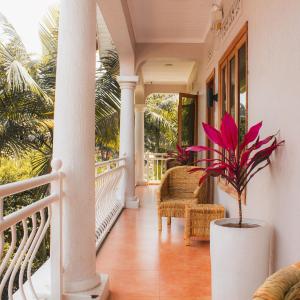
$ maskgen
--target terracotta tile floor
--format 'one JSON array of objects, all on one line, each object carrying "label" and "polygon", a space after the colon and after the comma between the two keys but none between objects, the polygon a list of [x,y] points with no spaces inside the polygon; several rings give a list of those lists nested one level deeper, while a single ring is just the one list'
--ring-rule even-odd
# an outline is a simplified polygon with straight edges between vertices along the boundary
[{"label": "terracotta tile floor", "polygon": [[99,252],[97,258],[97,271],[110,274],[110,284],[111,296],[109,300],[210,300],[210,273],[209,242],[193,241],[189,247],[184,245],[183,234],[184,227],[182,219],[172,219],[172,226],[168,229],[164,219],[162,234],[158,232],[155,199],[155,186],[137,187],[137,193],[141,202],[141,208],[124,210]]}]

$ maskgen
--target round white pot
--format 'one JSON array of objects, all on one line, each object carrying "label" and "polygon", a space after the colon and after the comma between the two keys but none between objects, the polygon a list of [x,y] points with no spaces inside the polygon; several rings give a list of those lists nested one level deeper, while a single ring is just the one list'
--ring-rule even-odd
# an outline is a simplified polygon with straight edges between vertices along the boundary
[{"label": "round white pot", "polygon": [[238,219],[225,218],[223,219],[212,221],[210,227],[210,250],[211,260],[212,282],[212,300],[251,300],[255,291],[264,281],[268,277],[269,273],[270,243],[271,230],[269,225],[265,222],[251,219],[244,219],[243,223],[257,224],[259,227],[249,228],[233,228],[221,226],[227,223],[238,223]]}]

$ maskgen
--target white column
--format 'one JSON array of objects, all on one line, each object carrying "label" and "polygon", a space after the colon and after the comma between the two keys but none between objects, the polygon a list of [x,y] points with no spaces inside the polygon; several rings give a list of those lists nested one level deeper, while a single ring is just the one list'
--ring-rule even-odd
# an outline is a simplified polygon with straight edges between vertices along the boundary
[{"label": "white column", "polygon": [[139,185],[145,185],[146,182],[144,178],[144,122],[145,104],[135,104],[135,144],[136,166],[136,184]]},{"label": "white column", "polygon": [[95,66],[96,44],[96,0],[61,0],[56,87],[54,142],[54,157],[62,160],[63,164],[62,170],[63,174],[63,210],[62,235],[64,282],[64,293],[82,292],[100,285],[100,278],[96,273],[95,222],[95,186],[94,167],[95,161],[94,157],[95,143]]},{"label": "white column", "polygon": [[120,156],[126,156],[126,170],[123,183],[125,191],[125,206],[128,208],[139,208],[139,202],[135,194],[135,131],[134,108],[134,90],[139,77],[135,76],[119,76],[118,80],[121,90],[121,100],[120,135]]}]

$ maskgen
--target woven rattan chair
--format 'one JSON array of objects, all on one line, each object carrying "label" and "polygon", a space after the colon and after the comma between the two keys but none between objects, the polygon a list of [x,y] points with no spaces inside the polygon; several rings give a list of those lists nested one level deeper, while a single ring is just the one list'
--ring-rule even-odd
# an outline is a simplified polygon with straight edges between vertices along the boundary
[{"label": "woven rattan chair", "polygon": [[252,300],[300,300],[300,263],[297,263],[282,269],[271,275],[255,293]]},{"label": "woven rattan chair", "polygon": [[197,204],[199,205],[186,206],[185,217],[185,242],[187,246],[190,245],[190,239],[195,238],[206,241],[210,241],[210,222],[214,220],[224,218],[225,216],[225,210],[222,205],[214,204]]},{"label": "woven rattan chair", "polygon": [[203,183],[199,188],[199,179],[201,175],[201,171],[189,174],[188,171],[195,167],[191,166],[179,166],[170,169],[166,172],[162,180],[159,188],[157,194],[158,217],[159,221],[158,225],[160,232],[162,229],[162,217],[168,217],[168,225],[172,224],[171,223],[171,217],[185,218],[185,207],[187,204],[189,205],[207,202],[207,184]]}]

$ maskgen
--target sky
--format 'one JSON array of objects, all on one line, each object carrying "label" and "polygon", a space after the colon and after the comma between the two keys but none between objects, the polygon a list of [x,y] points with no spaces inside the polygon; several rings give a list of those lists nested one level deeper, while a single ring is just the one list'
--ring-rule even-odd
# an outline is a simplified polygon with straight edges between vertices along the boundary
[{"label": "sky", "polygon": [[0,12],[7,18],[9,22],[13,25],[20,36],[28,52],[31,53],[41,54],[42,51],[40,43],[38,34],[39,30],[39,23],[41,19],[47,12],[48,7],[54,4],[59,3],[59,0],[0,0]]}]

